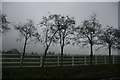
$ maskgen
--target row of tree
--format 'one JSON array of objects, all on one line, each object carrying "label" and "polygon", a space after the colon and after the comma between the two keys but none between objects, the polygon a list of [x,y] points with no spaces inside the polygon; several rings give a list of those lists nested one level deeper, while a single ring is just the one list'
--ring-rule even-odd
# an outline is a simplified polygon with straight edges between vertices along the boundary
[{"label": "row of tree", "polygon": [[[65,46],[70,44],[75,45],[83,45],[81,46],[89,45],[90,47],[90,61],[92,65],[93,63],[93,51],[94,45],[107,46],[109,51],[109,62],[112,63],[111,58],[111,49],[114,48],[120,49],[120,30],[116,29],[112,27],[108,26],[104,28],[102,28],[100,23],[95,14],[91,15],[90,19],[86,20],[83,21],[81,25],[77,26],[76,25],[76,21],[73,17],[65,16],[57,14],[49,14],[48,16],[44,16],[41,22],[35,26],[34,21],[30,19],[26,20],[29,21],[26,23],[14,25],[15,29],[20,33],[20,37],[19,40],[24,40],[23,51],[21,61],[21,67],[22,67],[24,56],[26,51],[27,43],[28,45],[31,41],[35,41],[37,43],[39,42],[43,44],[44,48],[44,53],[42,63],[42,67],[44,67],[44,63],[46,58],[46,56],[51,45],[52,44],[58,44],[60,45],[61,63],[61,67],[63,63],[63,58],[64,50]],[[8,28],[7,24],[10,23],[6,20],[6,16],[2,15],[2,29],[8,30],[11,28]],[[38,31],[38,28],[40,28],[40,31]],[[100,48],[99,46],[98,50]],[[4,25],[5,24],[7,25]]]}]

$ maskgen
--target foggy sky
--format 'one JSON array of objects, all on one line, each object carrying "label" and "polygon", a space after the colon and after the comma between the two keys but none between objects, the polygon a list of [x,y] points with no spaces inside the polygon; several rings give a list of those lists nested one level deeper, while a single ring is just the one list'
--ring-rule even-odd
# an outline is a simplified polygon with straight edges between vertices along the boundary
[{"label": "foggy sky", "polygon": [[[100,22],[102,25],[102,27],[105,27],[105,25],[109,25],[117,28],[118,26],[118,3],[116,2],[54,2],[45,2],[47,3],[41,2],[21,2],[17,2],[19,3],[13,2],[3,2],[2,5],[2,10],[7,16],[8,22],[9,20],[12,24],[22,22],[26,22],[26,19],[33,19],[36,24],[37,24],[42,20],[42,16],[47,16],[49,12],[54,14],[55,13],[64,15],[68,15],[75,18],[77,25],[82,24],[80,23],[86,19],[89,19],[91,14],[96,13],[97,15],[97,17]],[[23,45],[22,47],[23,42],[16,42],[16,38],[18,38],[18,32],[13,29],[8,33],[7,34],[3,34],[2,39],[3,46],[2,44],[3,51],[4,50],[9,50],[13,48],[18,48],[16,49],[22,50]],[[65,47],[65,51],[63,52],[70,54],[89,54],[89,48],[83,48],[76,46],[72,46],[70,45]],[[27,52],[37,52],[41,53],[43,52],[43,48],[42,44],[38,44],[39,43],[35,44],[31,44],[27,46]],[[59,48],[60,47],[55,45],[50,48],[50,51],[54,51],[57,53],[60,51]],[[101,50],[98,51],[94,53],[96,54],[108,54],[105,49]],[[114,50],[114,54],[118,54],[115,52]],[[13,26],[9,26],[13,28]]]}]

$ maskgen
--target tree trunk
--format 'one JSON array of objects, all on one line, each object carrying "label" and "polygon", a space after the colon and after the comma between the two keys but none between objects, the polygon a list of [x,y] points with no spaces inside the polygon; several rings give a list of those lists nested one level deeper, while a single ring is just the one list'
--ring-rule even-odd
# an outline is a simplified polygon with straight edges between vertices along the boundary
[{"label": "tree trunk", "polygon": [[61,66],[63,66],[63,54],[64,46],[61,46]]},{"label": "tree trunk", "polygon": [[23,51],[21,58],[21,63],[20,68],[22,68],[24,56],[26,51],[27,39],[25,39],[25,41]]},{"label": "tree trunk", "polygon": [[109,64],[112,64],[111,53],[111,45],[109,43]]},{"label": "tree trunk", "polygon": [[90,63],[92,66],[93,62],[93,46],[94,45],[90,44],[91,53],[90,54]]},{"label": "tree trunk", "polygon": [[48,47],[47,47],[44,53],[43,60],[42,58],[42,63],[41,67],[43,68],[44,66],[46,55],[47,55]]}]

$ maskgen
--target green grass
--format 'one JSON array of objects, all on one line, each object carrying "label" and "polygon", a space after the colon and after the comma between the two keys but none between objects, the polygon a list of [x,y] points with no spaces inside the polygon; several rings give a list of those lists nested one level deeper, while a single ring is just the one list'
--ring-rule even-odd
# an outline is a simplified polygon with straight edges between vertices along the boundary
[{"label": "green grass", "polygon": [[97,79],[111,77],[120,77],[119,72],[120,74],[120,63],[119,65],[115,64],[117,65],[113,64],[115,65],[87,65],[72,67],[73,66],[69,67],[48,67],[40,68],[42,67],[38,68],[21,68],[23,69],[17,68],[3,68],[3,69],[2,72],[3,70],[2,75],[3,79],[12,78],[82,78],[86,80],[87,79]]}]

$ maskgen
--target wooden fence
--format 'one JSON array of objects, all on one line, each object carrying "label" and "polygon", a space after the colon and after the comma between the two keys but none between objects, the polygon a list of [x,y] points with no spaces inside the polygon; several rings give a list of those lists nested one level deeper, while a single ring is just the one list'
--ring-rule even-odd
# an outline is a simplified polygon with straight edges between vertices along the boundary
[{"label": "wooden fence", "polygon": [[[90,56],[88,55],[81,56],[79,55],[64,55],[63,58],[63,66],[73,66],[86,65],[90,65]],[[1,60],[2,58],[2,67],[6,68],[9,67],[13,68],[16,67],[20,67],[21,55],[19,54],[3,54]],[[25,55],[25,57],[23,63],[23,67],[41,67],[42,59],[43,57],[40,55]],[[48,66],[60,66],[61,64],[61,57],[58,55],[49,55],[46,57],[45,64],[46,68]],[[94,56],[93,59],[93,63],[94,65],[101,64],[109,64],[109,58],[108,54],[107,56],[103,55],[105,56]],[[118,64],[120,61],[120,56],[112,56],[112,60],[113,64]]]}]

